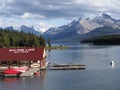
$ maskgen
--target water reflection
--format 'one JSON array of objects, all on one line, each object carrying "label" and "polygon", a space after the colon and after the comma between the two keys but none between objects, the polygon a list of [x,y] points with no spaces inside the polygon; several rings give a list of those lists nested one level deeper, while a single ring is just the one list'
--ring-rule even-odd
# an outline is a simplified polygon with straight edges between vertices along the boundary
[{"label": "water reflection", "polygon": [[5,82],[8,83],[15,82],[19,80],[19,78],[17,77],[1,77],[0,80]]},{"label": "water reflection", "polygon": [[0,90],[39,90],[41,88],[43,90],[44,90],[45,86],[46,86],[45,83],[46,74],[46,70],[43,70],[39,72],[39,75],[31,77],[19,77],[21,78],[13,77],[3,77],[5,78],[1,77],[0,78]]},{"label": "water reflection", "polygon": [[[81,63],[86,65],[87,67],[87,69],[110,69],[111,67],[112,66],[112,68],[118,68],[119,66],[117,64],[119,63],[120,64],[119,58],[120,58],[119,52],[120,46],[101,46],[93,45],[85,44],[81,44],[73,45],[69,44],[67,45],[66,43],[66,47],[67,46],[71,48],[64,50],[51,50],[51,52],[48,52],[47,50],[47,61],[54,63]],[[109,66],[111,65],[108,64],[112,61],[110,60],[115,60],[115,62],[117,62],[116,66],[114,65]]]},{"label": "water reflection", "polygon": [[[76,44],[78,45],[69,45],[70,47],[69,49],[63,50],[55,50],[47,51],[47,61],[58,63],[82,63],[86,65],[86,69],[84,70],[70,70],[66,71],[62,70],[56,71],[41,71],[38,73],[40,74],[33,77],[22,78],[22,77],[17,79],[15,78],[9,78],[5,80],[5,78],[1,78],[0,83],[0,90],[120,90],[120,84],[119,86],[120,80],[119,76],[120,74],[120,46],[115,47],[111,46],[110,47],[104,46],[96,46],[86,45],[82,45]],[[116,64],[110,65],[110,63],[113,59],[115,63]]]}]

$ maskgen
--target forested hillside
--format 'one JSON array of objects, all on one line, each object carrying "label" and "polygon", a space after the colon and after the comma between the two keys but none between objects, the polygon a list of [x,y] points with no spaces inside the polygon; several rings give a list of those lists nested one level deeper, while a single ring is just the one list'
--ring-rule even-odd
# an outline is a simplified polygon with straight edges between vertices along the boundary
[{"label": "forested hillside", "polygon": [[5,47],[27,47],[42,46],[46,46],[46,42],[45,39],[41,36],[37,36],[33,34],[29,33],[29,34],[22,32],[16,31],[12,31],[1,29],[0,30],[0,48]]},{"label": "forested hillside", "polygon": [[96,45],[120,45],[120,34],[116,35],[112,35],[102,36],[91,39],[82,40],[81,43],[92,43]]}]

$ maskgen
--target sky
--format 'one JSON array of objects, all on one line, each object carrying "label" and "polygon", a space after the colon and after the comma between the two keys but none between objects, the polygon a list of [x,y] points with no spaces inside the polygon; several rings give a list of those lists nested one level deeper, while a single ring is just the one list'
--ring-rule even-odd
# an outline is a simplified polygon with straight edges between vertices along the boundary
[{"label": "sky", "polygon": [[113,17],[119,19],[120,13],[120,0],[0,0],[0,27],[3,27],[12,26],[16,29],[18,29],[21,25],[25,25],[30,27],[34,26],[34,28],[38,31],[42,31],[44,32],[51,27],[56,27],[64,25],[71,22],[72,20],[77,19],[81,17],[90,17],[90,18],[94,17],[98,14],[102,12],[107,12]]}]

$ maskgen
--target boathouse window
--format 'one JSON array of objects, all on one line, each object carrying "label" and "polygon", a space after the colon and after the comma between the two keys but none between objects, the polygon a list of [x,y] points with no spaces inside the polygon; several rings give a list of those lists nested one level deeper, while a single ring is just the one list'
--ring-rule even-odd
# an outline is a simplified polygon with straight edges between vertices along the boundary
[{"label": "boathouse window", "polygon": [[8,65],[7,61],[0,61],[0,66],[7,66]]}]

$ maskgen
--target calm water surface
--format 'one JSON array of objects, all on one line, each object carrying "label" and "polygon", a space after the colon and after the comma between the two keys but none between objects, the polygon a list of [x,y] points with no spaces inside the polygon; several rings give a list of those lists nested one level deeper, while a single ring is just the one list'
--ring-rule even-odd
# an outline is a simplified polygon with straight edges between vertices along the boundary
[{"label": "calm water surface", "polygon": [[[53,63],[81,63],[86,65],[86,69],[84,70],[70,70],[66,71],[62,70],[58,71],[41,71],[39,76],[32,77],[28,78],[0,78],[0,90],[120,90],[120,46],[97,46],[86,44],[66,44],[71,48],[62,50],[57,50],[47,51],[47,61],[49,61]],[[110,64],[110,63],[113,59],[115,61],[115,65],[113,68]]]}]

